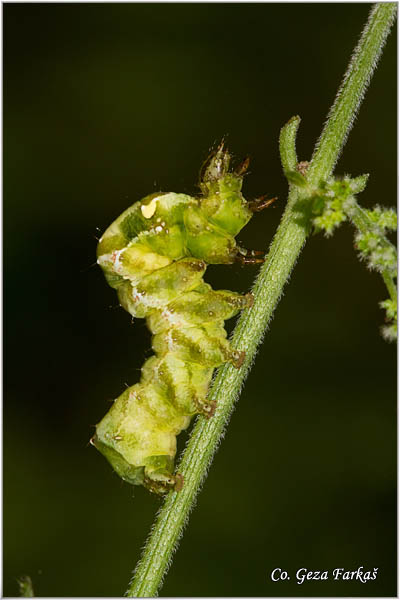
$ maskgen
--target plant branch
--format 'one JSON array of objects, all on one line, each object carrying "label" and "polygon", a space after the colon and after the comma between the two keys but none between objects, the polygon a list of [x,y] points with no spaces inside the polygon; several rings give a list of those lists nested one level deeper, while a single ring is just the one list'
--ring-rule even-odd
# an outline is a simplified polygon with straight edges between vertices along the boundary
[{"label": "plant branch", "polygon": [[[379,246],[384,250],[388,251],[393,255],[395,264],[397,264],[397,250],[393,245],[384,235],[383,231],[377,231],[377,226],[371,219],[366,211],[355,201],[349,205],[349,210],[346,211],[349,218],[362,235],[374,234],[377,235],[379,239]],[[383,279],[392,300],[397,304],[397,287],[394,280],[396,276],[395,266],[394,264],[392,269],[384,266],[380,271]]]},{"label": "plant branch", "polygon": [[390,296],[391,300],[397,304],[397,287],[391,275],[386,270],[382,272],[382,277],[384,281]]},{"label": "plant branch", "polygon": [[296,137],[301,120],[299,116],[296,116],[291,118],[288,122],[282,129],[280,134],[279,147],[282,165],[284,172],[295,171],[297,163],[296,146]]},{"label": "plant branch", "polygon": [[[184,486],[180,492],[170,492],[157,516],[154,526],[132,580],[125,595],[131,597],[151,597],[156,595],[168,568],[191,509],[220,441],[238,395],[252,363],[258,347],[307,236],[307,226],[299,221],[295,204],[304,192],[296,185],[291,184],[287,206],[263,266],[253,288],[254,304],[252,308],[243,311],[235,329],[232,342],[237,349],[246,350],[246,359],[240,371],[227,364],[219,369],[210,392],[211,399],[217,401],[217,409],[213,418],[208,421],[202,417],[198,418],[177,471],[184,476]],[[307,177],[310,183],[314,184],[331,173],[354,120],[355,113],[362,99],[393,21],[396,8],[395,3],[375,5],[372,10],[316,149]],[[293,170],[297,162],[294,143],[299,121],[298,117],[291,120],[282,130],[280,140],[281,157],[284,170]]]}]

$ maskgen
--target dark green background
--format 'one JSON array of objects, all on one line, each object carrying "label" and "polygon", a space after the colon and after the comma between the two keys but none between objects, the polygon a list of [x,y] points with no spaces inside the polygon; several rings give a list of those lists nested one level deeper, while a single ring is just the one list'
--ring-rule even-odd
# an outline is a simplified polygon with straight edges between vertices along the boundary
[{"label": "dark green background", "polygon": [[[96,236],[129,205],[154,190],[195,192],[198,168],[213,143],[225,135],[236,158],[249,154],[253,161],[244,188],[248,199],[266,193],[280,196],[275,206],[255,217],[239,238],[251,248],[267,248],[284,209],[287,187],[279,164],[278,137],[281,126],[295,113],[302,116],[298,145],[300,159],[308,159],[369,10],[370,4],[8,4],[4,5],[4,238],[5,311],[4,476],[4,595],[17,595],[16,576],[30,574],[38,596],[115,596],[123,594],[160,502],[145,490],[122,483],[88,441],[112,398],[138,379],[140,366],[150,353],[150,339],[143,321],[129,321],[95,263]],[[171,596],[394,596],[396,592],[396,347],[386,344],[378,333],[385,315],[377,304],[387,296],[381,279],[357,261],[351,229],[345,225],[331,240],[312,236],[300,257],[247,382],[161,592]],[[336,172],[372,175],[361,200],[365,206],[396,204],[396,34],[392,33]],[[379,567],[375,583],[295,582],[295,570],[355,569]],[[220,266],[209,269],[208,280],[218,287],[247,291],[258,269]],[[279,566],[293,576],[289,582],[271,583],[270,571]]]}]

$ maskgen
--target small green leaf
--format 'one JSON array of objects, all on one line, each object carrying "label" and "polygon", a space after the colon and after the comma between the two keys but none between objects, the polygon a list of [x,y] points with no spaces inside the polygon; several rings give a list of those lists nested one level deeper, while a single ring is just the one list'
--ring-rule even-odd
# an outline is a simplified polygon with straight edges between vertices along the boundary
[{"label": "small green leaf", "polygon": [[302,188],[307,187],[308,184],[306,179],[300,172],[293,170],[289,170],[291,171],[284,171],[284,173],[289,182],[290,183],[297,186]]},{"label": "small green leaf", "polygon": [[350,185],[351,191],[353,194],[357,194],[363,192],[367,184],[369,178],[369,174],[365,174],[352,179],[351,178]]}]

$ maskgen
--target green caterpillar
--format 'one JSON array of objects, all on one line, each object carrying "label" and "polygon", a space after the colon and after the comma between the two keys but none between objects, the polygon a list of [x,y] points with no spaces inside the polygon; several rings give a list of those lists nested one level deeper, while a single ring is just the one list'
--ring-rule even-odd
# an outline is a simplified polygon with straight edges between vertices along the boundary
[{"label": "green caterpillar", "polygon": [[98,425],[91,442],[107,459],[115,470],[124,480],[136,485],[142,484],[152,491],[161,494],[171,489],[179,490],[183,483],[182,476],[174,473],[174,459],[176,452],[176,436],[188,426],[193,415],[200,414],[210,418],[216,407],[206,396],[214,368],[228,362],[240,369],[246,354],[231,348],[223,323],[253,303],[253,296],[222,290],[215,291],[202,280],[208,264],[230,264],[237,261],[243,264],[262,262],[256,255],[261,253],[242,249],[236,244],[235,237],[248,222],[255,211],[263,209],[273,201],[263,198],[247,203],[241,192],[243,176],[250,162],[246,159],[233,171],[229,171],[230,157],[222,142],[204,164],[200,174],[201,197],[175,193],[155,193],[134,204],[112,223],[100,239],[97,252],[98,261],[110,286],[116,289],[120,303],[133,317],[145,318],[153,336],[152,345],[155,355],[148,359],[142,368],[140,382],[124,391]]}]

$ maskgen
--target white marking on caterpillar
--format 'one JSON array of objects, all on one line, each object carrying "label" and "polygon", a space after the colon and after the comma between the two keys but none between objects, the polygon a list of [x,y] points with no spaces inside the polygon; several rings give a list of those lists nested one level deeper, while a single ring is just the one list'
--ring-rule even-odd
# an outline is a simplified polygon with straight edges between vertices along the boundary
[{"label": "white marking on caterpillar", "polygon": [[120,250],[116,250],[111,253],[102,255],[98,257],[97,262],[100,266],[107,266],[107,263],[112,262],[113,264],[113,268],[115,271],[120,273],[122,271],[123,267],[122,261],[120,259],[122,253],[124,252],[125,248]]},{"label": "white marking on caterpillar", "polygon": [[157,206],[157,202],[159,198],[160,197],[156,197],[151,200],[149,204],[145,205],[141,204],[141,211],[143,215],[146,219],[149,219],[155,214]]}]

